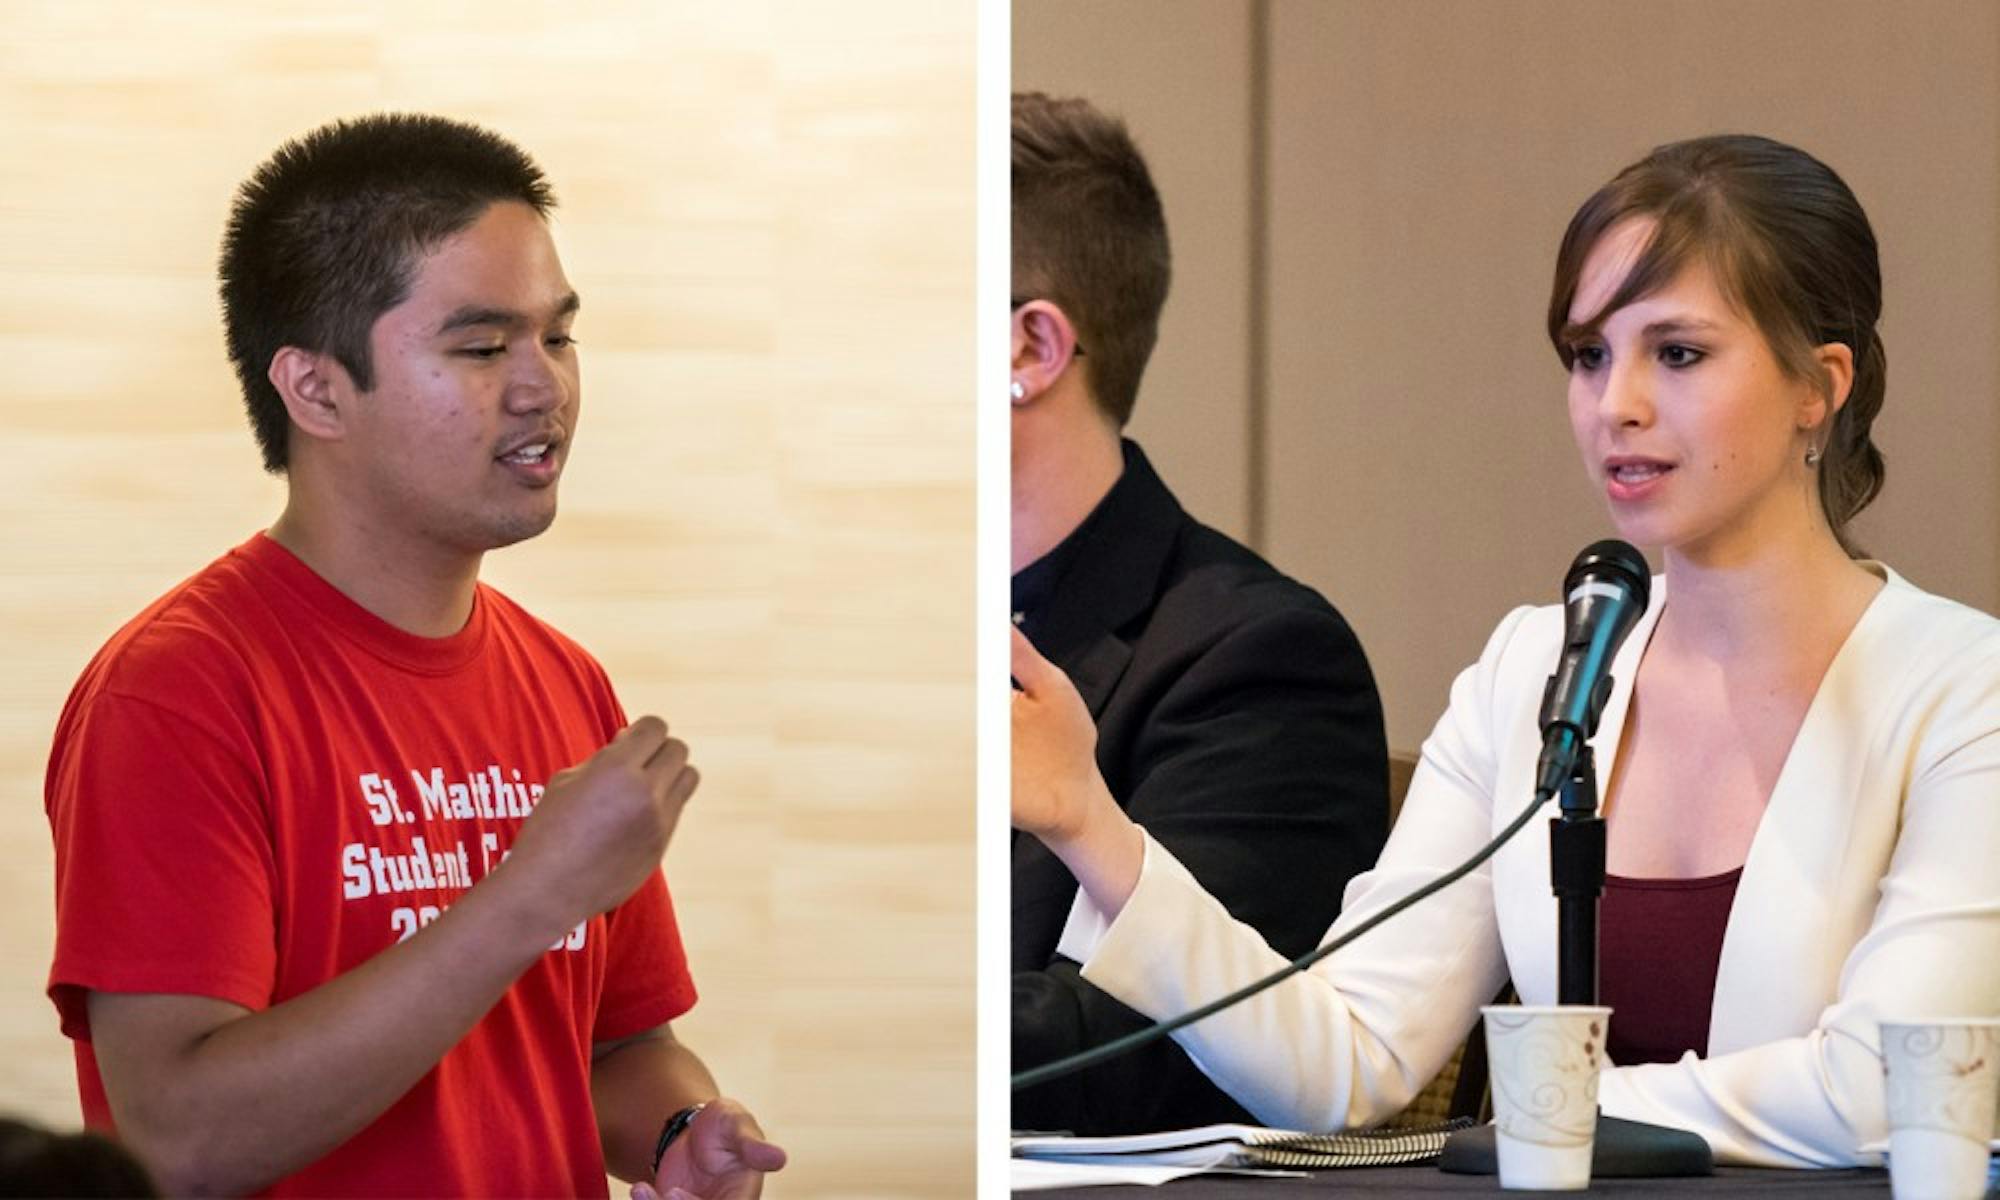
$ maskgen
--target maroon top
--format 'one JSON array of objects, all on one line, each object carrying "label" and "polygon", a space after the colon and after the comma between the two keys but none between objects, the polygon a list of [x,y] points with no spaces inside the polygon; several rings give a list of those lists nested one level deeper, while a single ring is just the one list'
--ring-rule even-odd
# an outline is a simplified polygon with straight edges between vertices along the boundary
[{"label": "maroon top", "polygon": [[1720,875],[1695,879],[1636,879],[1607,874],[1600,911],[1599,1002],[1613,1008],[1606,1050],[1614,1065],[1677,1061],[1687,1050],[1705,1056],[1716,974],[1725,930],[1741,873],[1741,867]]}]

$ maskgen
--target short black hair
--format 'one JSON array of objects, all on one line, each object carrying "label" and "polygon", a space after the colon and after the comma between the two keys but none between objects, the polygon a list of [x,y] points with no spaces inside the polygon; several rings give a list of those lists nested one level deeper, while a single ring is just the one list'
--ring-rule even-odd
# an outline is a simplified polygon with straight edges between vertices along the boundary
[{"label": "short black hair", "polygon": [[1157,339],[1158,321],[1170,286],[1171,255],[1162,205],[1146,164],[1124,123],[1082,100],[1029,92],[1012,95],[1011,216],[1013,295],[1052,301],[1071,319],[1089,356],[1082,361],[1095,403],[1121,429],[1131,417],[1143,372]]},{"label": "short black hair", "polygon": [[498,134],[467,123],[427,114],[388,113],[332,122],[284,144],[237,190],[222,245],[218,275],[227,346],[267,471],[281,475],[287,468],[289,419],[283,401],[267,375],[279,349],[290,346],[333,354],[363,390],[373,387],[369,334],[378,317],[407,297],[418,258],[476,221],[493,202],[518,200],[545,217],[556,201],[539,167],[523,150]]},{"label": "short black hair", "polygon": [[61,1135],[34,1123],[12,1118],[0,1118],[0,1196],[153,1197],[160,1194],[140,1161],[116,1141],[90,1131]]}]

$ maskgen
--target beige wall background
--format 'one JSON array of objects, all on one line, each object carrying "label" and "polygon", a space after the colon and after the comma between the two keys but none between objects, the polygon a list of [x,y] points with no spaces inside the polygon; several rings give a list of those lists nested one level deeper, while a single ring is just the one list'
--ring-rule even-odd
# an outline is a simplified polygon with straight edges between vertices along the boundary
[{"label": "beige wall background", "polygon": [[72,1064],[41,990],[51,943],[51,874],[40,778],[60,701],[95,647],[144,603],[271,519],[282,485],[260,474],[221,344],[211,270],[231,188],[283,139],[334,117],[387,108],[431,109],[494,126],[536,154],[558,189],[557,239],[581,293],[586,415],[554,531],[490,559],[487,577],[599,653],[631,712],[660,711],[689,737],[705,780],[666,860],[704,1001],[678,1028],[794,1156],[767,1196],[968,1195],[972,1173],[972,591],[973,5],[914,1],[589,4],[374,2],[276,5],[239,0],[188,7],[48,1],[10,4],[0,42],[0,405],[17,474],[0,498],[0,619],[8,667],[0,703],[0,1108],[66,1127],[77,1122]]},{"label": "beige wall background", "polygon": [[1588,0],[1093,0],[1014,0],[1014,85],[1086,96],[1126,117],[1156,171],[1176,252],[1176,281],[1133,427],[1190,509],[1328,594],[1362,635],[1383,692],[1392,747],[1415,749],[1443,707],[1449,682],[1511,605],[1554,602],[1563,570],[1581,545],[1615,531],[1579,466],[1563,410],[1563,374],[1541,328],[1556,245],[1574,207],[1611,175],[1658,143],[1711,132],[1758,132],[1804,146],[1840,171],[1868,211],[1882,249],[1890,391],[1875,433],[1889,463],[1887,488],[1856,526],[1868,549],[1922,586],[1994,612],[2000,604],[2000,115],[2000,8],[1981,0],[1879,4],[1869,0],[1665,0],[1617,5]]}]

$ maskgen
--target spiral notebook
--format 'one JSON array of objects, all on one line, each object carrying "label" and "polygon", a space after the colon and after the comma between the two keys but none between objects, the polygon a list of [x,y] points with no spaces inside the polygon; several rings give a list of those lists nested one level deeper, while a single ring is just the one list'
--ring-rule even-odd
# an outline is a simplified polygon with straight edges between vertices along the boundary
[{"label": "spiral notebook", "polygon": [[1416,1127],[1316,1134],[1233,1124],[1220,1124],[1190,1129],[1120,1137],[1086,1137],[1017,1135],[1011,1140],[1014,1157],[1044,1161],[1205,1168],[1293,1168],[1320,1169],[1404,1164],[1436,1160],[1450,1134],[1474,1124],[1468,1117]]}]

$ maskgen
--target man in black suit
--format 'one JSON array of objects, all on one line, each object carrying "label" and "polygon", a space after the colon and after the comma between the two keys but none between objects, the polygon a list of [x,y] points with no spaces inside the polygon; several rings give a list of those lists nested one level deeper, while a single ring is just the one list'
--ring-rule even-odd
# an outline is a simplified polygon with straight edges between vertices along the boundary
[{"label": "man in black suit", "polygon": [[[1386,836],[1386,754],[1379,697],[1355,634],[1322,598],[1183,511],[1135,443],[1121,438],[1154,340],[1171,270],[1164,218],[1145,164],[1122,124],[1079,100],[1024,94],[1012,101],[1012,542],[1014,622],[1040,654],[1069,677],[1096,725],[1098,785],[1193,872],[1211,894],[1288,957],[1309,950],[1334,920],[1347,879],[1374,863]],[[1043,830],[1041,838],[1015,833],[1012,862],[1013,1064],[1018,1071],[1102,1043],[1148,1022],[1086,982],[1059,944],[1089,924],[1094,912],[1052,847],[1063,840]],[[1108,1134],[1253,1119],[1203,1076],[1177,1045],[1162,1041],[1121,1059],[1014,1095],[1014,1127]],[[1038,781],[1016,725],[1016,815]]]}]

